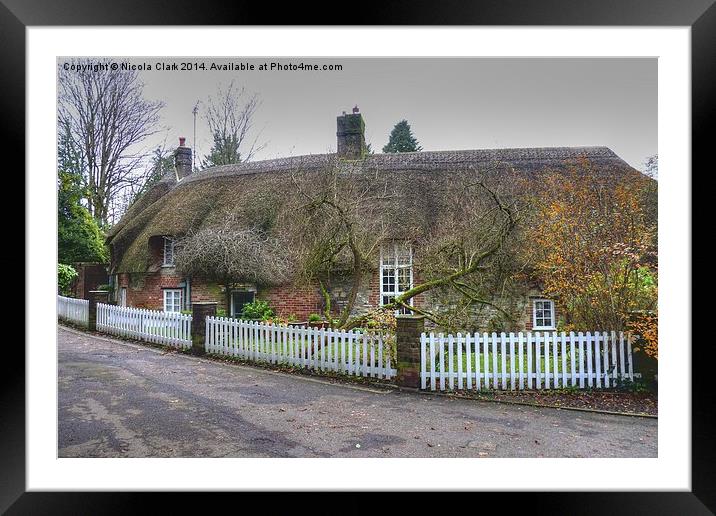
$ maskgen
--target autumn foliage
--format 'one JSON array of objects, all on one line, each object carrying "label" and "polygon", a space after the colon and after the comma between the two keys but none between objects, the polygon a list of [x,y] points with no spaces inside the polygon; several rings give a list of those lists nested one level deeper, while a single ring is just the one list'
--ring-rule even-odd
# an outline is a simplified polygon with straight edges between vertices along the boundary
[{"label": "autumn foliage", "polygon": [[638,345],[640,343],[643,348],[635,346],[634,351],[638,352],[642,349],[649,356],[658,359],[658,317],[656,312],[652,313],[635,314],[629,322],[627,327],[631,332],[639,337]]},{"label": "autumn foliage", "polygon": [[[657,273],[656,248],[656,222],[648,195],[654,181],[637,173],[618,176],[594,169],[589,162],[582,162],[579,167],[567,171],[549,172],[537,182],[531,182],[530,202],[533,211],[525,222],[526,246],[525,254],[532,276],[537,279],[546,295],[558,300],[565,330],[630,330],[641,333],[648,344],[645,349],[650,355],[657,356],[656,333]],[[634,318],[635,313],[647,313],[648,317]]]}]

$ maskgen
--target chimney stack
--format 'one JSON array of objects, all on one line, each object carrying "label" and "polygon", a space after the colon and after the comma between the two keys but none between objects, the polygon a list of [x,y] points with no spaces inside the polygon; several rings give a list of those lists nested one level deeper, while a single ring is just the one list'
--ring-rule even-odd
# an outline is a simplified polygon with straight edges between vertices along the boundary
[{"label": "chimney stack", "polygon": [[185,146],[185,137],[179,137],[179,145],[174,154],[174,162],[178,178],[181,179],[191,174],[192,170],[192,149]]},{"label": "chimney stack", "polygon": [[337,153],[339,157],[347,159],[360,159],[364,157],[366,153],[366,147],[364,134],[365,124],[357,106],[354,106],[352,115],[344,113],[337,117]]}]

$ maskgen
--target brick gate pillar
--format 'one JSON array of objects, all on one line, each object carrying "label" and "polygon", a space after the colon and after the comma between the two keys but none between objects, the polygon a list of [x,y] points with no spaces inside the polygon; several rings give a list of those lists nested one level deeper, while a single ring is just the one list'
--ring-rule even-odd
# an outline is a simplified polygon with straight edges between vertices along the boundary
[{"label": "brick gate pillar", "polygon": [[420,387],[420,339],[424,329],[424,316],[416,315],[401,315],[396,315],[396,341],[397,363],[397,382],[400,386],[416,388]]},{"label": "brick gate pillar", "polygon": [[199,355],[205,354],[206,320],[206,316],[216,316],[217,302],[194,302],[192,305],[192,315],[191,330],[192,346],[191,350],[192,354]]},{"label": "brick gate pillar", "polygon": [[109,292],[107,291],[98,291],[94,290],[88,292],[88,329],[91,331],[96,331],[97,305],[99,303],[108,304]]}]

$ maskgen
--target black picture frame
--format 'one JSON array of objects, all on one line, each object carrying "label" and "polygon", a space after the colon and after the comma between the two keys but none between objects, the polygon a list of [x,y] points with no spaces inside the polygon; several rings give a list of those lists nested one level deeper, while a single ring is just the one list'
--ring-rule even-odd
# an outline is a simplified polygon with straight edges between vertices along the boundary
[{"label": "black picture frame", "polygon": [[[149,3],[145,0],[94,1],[90,0],[0,0],[0,100],[2,111],[3,149],[15,149],[14,154],[24,162],[25,136],[25,30],[27,26],[100,25],[361,25],[460,25],[691,26],[692,62],[692,170],[706,170],[710,147],[707,134],[714,117],[714,84],[716,80],[716,7],[713,0],[625,0],[618,2],[591,0],[488,0],[465,2],[453,0],[437,2],[414,1],[341,3],[342,14],[326,7],[310,8],[303,2],[275,4],[266,2],[225,2],[205,1],[200,4],[183,0]],[[709,416],[713,405],[713,381],[714,347],[711,342],[697,340],[692,350],[692,488],[691,492],[491,493],[480,494],[480,505],[498,507],[508,498],[510,512],[564,514],[712,514],[716,509],[716,456],[714,452],[714,432]],[[133,493],[27,493],[25,487],[25,359],[23,351],[17,347],[3,346],[3,387],[0,393],[0,510],[13,514],[43,513],[64,514],[94,514],[140,512],[142,507],[148,508],[145,495]],[[287,501],[287,507],[308,506],[321,513],[326,508],[311,502],[308,493],[297,494]],[[162,496],[163,509],[168,512],[174,506],[187,508],[185,496]],[[422,506],[436,497],[416,496],[412,500]],[[358,504],[345,500],[346,512],[358,512]],[[695,191],[708,196],[708,187]],[[278,512],[281,508],[276,499],[272,508]],[[693,199],[692,206],[708,206]],[[356,500],[366,496],[354,492]],[[693,303],[696,314],[703,312]],[[691,337],[685,334],[686,346]],[[321,19],[318,12],[328,15]],[[699,176],[691,173],[692,181]]]}]

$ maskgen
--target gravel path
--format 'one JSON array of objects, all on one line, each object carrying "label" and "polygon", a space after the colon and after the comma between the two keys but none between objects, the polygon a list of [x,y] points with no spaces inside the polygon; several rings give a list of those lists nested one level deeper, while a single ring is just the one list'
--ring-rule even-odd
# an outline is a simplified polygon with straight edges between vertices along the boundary
[{"label": "gravel path", "polygon": [[59,457],[657,457],[657,420],[502,404],[335,383],[168,352],[60,327],[58,331],[59,411]]}]

